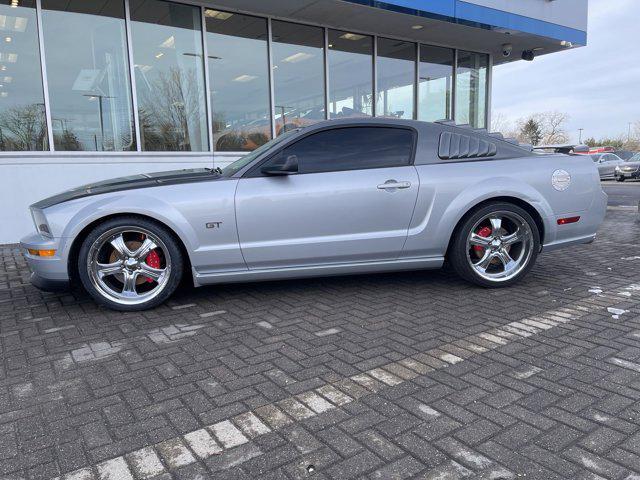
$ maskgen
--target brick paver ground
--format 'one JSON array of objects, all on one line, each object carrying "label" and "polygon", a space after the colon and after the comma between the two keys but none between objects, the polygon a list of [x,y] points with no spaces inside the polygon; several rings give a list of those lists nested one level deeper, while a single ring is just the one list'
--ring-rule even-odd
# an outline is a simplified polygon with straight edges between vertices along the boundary
[{"label": "brick paver ground", "polygon": [[447,270],[294,281],[182,290],[169,304],[146,313],[125,314],[100,309],[85,294],[45,294],[30,286],[24,260],[14,245],[0,248],[0,479],[101,478],[107,479],[152,478],[167,479],[422,478],[640,479],[640,225],[632,212],[610,209],[596,243],[541,255],[532,273],[518,287],[486,291],[464,283]]}]

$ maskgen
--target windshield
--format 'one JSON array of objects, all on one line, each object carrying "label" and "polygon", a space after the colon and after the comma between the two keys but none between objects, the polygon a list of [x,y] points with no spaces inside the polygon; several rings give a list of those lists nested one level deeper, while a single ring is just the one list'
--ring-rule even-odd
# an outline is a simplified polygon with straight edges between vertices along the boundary
[{"label": "windshield", "polygon": [[224,177],[231,177],[265,152],[300,130],[301,129],[293,129],[271,140],[239,159],[225,167],[222,171],[221,175]]},{"label": "windshield", "polygon": [[637,153],[627,160],[627,162],[640,162],[640,152],[638,153]]}]

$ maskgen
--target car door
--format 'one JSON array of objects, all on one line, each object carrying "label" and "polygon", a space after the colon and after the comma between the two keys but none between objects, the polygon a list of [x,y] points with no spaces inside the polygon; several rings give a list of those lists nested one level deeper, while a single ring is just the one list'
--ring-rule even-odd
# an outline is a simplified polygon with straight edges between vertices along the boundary
[{"label": "car door", "polygon": [[608,171],[606,159],[606,155],[600,155],[597,159],[597,166],[600,178],[604,178],[608,176],[607,169]]},{"label": "car door", "polygon": [[[236,208],[238,232],[241,249],[248,267],[255,269],[391,260],[398,258],[406,238],[419,187],[417,173],[412,164],[417,134],[413,129],[396,127],[352,126],[315,131],[285,147],[265,163],[255,168],[239,181],[236,196]],[[262,174],[278,162],[297,160],[298,173],[274,176]]]}]

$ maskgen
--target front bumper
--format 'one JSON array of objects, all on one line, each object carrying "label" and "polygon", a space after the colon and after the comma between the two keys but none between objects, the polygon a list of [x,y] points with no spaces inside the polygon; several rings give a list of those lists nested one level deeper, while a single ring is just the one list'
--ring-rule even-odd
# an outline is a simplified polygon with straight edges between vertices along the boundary
[{"label": "front bumper", "polygon": [[616,171],[614,175],[618,178],[631,179],[640,179],[640,169],[633,172],[620,171]]},{"label": "front bumper", "polygon": [[[55,291],[68,288],[70,284],[70,280],[68,270],[67,259],[60,247],[59,239],[45,237],[39,234],[35,233],[22,239],[20,243],[22,251],[31,272],[31,283],[38,288],[50,291]],[[56,254],[51,257],[42,257],[31,255],[27,249],[44,250],[56,250]]]}]

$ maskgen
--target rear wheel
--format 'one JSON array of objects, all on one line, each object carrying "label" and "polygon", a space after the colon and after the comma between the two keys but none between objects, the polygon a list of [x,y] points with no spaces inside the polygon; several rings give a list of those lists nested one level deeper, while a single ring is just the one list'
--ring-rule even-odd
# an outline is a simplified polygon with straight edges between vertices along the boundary
[{"label": "rear wheel", "polygon": [[175,291],[182,277],[183,261],[180,249],[172,234],[164,227],[144,218],[134,217],[121,217],[104,222],[91,231],[82,244],[78,258],[78,271],[82,284],[87,291],[97,302],[115,310],[128,311],[144,310],[161,304]]},{"label": "rear wheel", "polygon": [[457,231],[450,249],[449,254],[452,266],[462,278],[484,287],[502,287],[511,285],[521,279],[533,267],[540,247],[539,231],[533,218],[524,209],[509,203],[497,202],[484,205],[467,217]]}]

